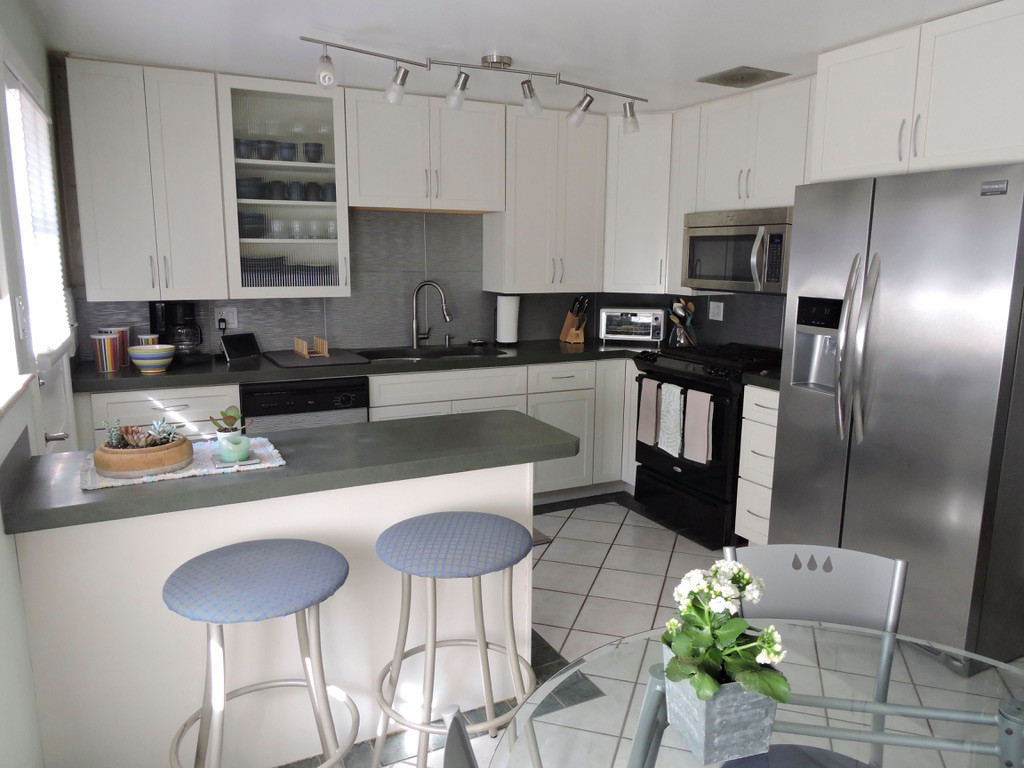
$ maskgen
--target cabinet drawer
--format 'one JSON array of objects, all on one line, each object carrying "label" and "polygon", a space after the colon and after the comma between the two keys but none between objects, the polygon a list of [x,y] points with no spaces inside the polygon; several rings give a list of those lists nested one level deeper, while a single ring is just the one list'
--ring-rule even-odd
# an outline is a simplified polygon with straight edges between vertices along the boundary
[{"label": "cabinet drawer", "polygon": [[529,365],[528,393],[551,392],[586,389],[591,389],[595,387],[596,375],[596,363],[592,361],[576,363],[559,363],[544,365]]},{"label": "cabinet drawer", "polygon": [[527,395],[514,395],[510,396],[485,398],[477,398],[455,401],[451,402],[451,413],[464,413],[503,410],[512,410],[527,414]]},{"label": "cabinet drawer", "polygon": [[106,420],[111,424],[118,418],[122,425],[147,425],[163,416],[169,424],[179,424],[178,433],[191,437],[216,433],[216,428],[209,420],[209,416],[216,416],[230,405],[239,403],[239,389],[234,384],[225,386],[192,388],[177,388],[110,393],[98,393],[91,396],[93,427],[97,431],[97,440],[106,440],[102,422]]},{"label": "cabinet drawer", "polygon": [[400,419],[452,414],[451,401],[441,401],[443,402],[406,404],[369,408],[369,421],[373,422]]},{"label": "cabinet drawer", "polygon": [[743,418],[749,420],[776,427],[779,405],[779,392],[755,386],[748,385],[744,389],[744,397]]},{"label": "cabinet drawer", "polygon": [[740,462],[739,473],[741,478],[745,478],[768,488],[772,488],[772,479],[774,467],[774,457],[776,437],[776,428],[759,423],[744,419],[742,427]]},{"label": "cabinet drawer", "polygon": [[738,480],[736,509],[735,532],[755,544],[766,544],[768,539],[771,499],[771,490],[741,478]]},{"label": "cabinet drawer", "polygon": [[526,394],[527,366],[511,366],[468,370],[370,376],[370,406],[375,407],[417,403],[458,400],[482,397],[493,397]]}]

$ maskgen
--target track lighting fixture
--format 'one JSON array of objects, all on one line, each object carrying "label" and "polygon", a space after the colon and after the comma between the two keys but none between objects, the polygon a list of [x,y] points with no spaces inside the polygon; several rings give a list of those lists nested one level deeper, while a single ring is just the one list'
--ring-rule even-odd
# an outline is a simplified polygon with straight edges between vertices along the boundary
[{"label": "track lighting fixture", "polygon": [[566,121],[570,126],[575,128],[581,125],[587,112],[595,100],[590,94],[585,92],[583,97],[580,100],[566,116]]},{"label": "track lighting fixture", "polygon": [[320,58],[316,74],[318,84],[324,88],[329,88],[334,85],[336,78],[336,73],[334,65],[331,58],[327,52],[326,43],[323,47],[323,53]]},{"label": "track lighting fixture", "polygon": [[448,93],[445,100],[447,106],[452,109],[457,110],[462,107],[465,97],[466,90],[468,85],[469,75],[463,72],[460,67],[455,81]]},{"label": "track lighting fixture", "polygon": [[639,132],[640,128],[638,120],[635,113],[635,105],[633,101],[623,102],[623,133],[627,135]]},{"label": "track lighting fixture", "polygon": [[403,98],[405,90],[405,85],[410,71],[396,62],[394,76],[384,92],[384,99],[390,103],[395,104],[400,104]]},{"label": "track lighting fixture", "polygon": [[523,105],[528,115],[532,117],[542,114],[543,108],[535,92],[531,78],[521,82],[523,97]]}]

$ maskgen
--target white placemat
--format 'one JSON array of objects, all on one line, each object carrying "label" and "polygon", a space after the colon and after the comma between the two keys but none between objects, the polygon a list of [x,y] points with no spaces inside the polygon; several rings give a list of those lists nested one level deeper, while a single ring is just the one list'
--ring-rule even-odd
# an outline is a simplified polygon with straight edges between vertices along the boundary
[{"label": "white placemat", "polygon": [[91,454],[82,469],[80,478],[82,489],[88,490],[155,482],[183,478],[272,468],[282,466],[286,463],[272,443],[266,437],[253,437],[250,443],[250,458],[259,458],[259,463],[236,464],[225,466],[219,460],[218,444],[216,440],[193,442],[194,458],[190,465],[178,471],[135,478],[120,479],[104,477],[96,472]]}]

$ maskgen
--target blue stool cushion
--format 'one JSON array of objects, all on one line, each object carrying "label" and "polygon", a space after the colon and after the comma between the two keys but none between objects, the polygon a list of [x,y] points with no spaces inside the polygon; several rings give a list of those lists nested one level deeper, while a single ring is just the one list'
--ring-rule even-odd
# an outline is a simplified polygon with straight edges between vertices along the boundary
[{"label": "blue stool cushion", "polygon": [[349,570],[348,560],[333,548],[318,542],[296,539],[271,539],[242,542],[207,552],[184,563],[169,576],[164,585],[163,598],[169,609],[189,619],[215,624],[249,622],[288,615],[317,604],[333,594],[346,580]]},{"label": "blue stool cushion", "polygon": [[521,561],[532,550],[532,534],[521,524],[499,515],[477,512],[453,511],[421,515],[391,526],[380,535],[376,543],[376,553],[383,562],[396,570],[416,576],[440,578],[460,578],[473,577],[505,569]]}]

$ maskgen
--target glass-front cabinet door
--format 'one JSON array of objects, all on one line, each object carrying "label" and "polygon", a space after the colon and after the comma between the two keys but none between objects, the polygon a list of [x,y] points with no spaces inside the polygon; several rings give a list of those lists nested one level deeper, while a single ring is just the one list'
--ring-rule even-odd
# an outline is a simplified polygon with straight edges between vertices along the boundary
[{"label": "glass-front cabinet door", "polygon": [[351,295],[344,106],[343,91],[298,83],[218,75],[218,85],[230,295],[234,298],[345,296]]}]

